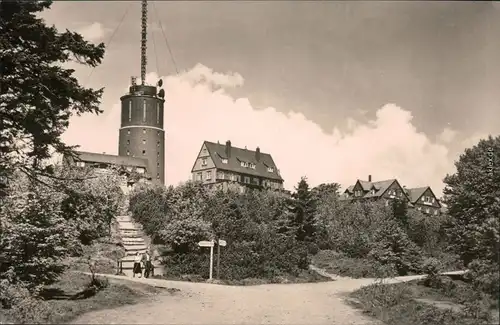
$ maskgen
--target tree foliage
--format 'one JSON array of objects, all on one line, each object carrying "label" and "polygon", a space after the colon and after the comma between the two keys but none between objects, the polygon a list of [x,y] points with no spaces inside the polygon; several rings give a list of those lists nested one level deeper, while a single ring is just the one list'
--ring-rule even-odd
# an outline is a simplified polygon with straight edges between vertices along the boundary
[{"label": "tree foliage", "polygon": [[444,201],[448,207],[448,212],[451,218],[451,223],[447,230],[452,245],[450,248],[459,254],[465,265],[476,259],[486,260],[498,265],[499,261],[500,240],[499,233],[500,203],[500,136],[495,138],[491,137],[481,140],[478,144],[466,150],[455,164],[457,170],[455,174],[447,175],[444,180],[446,186],[444,190]]},{"label": "tree foliage", "polygon": [[316,199],[311,191],[307,182],[307,178],[302,177],[297,186],[296,191],[292,194],[292,198],[289,203],[289,208],[291,215],[291,226],[296,229],[296,237],[298,241],[305,241],[314,242],[316,239],[316,223],[314,218],[316,210]]},{"label": "tree foliage", "polygon": [[9,195],[3,198],[0,207],[0,222],[1,226],[0,241],[0,279],[6,279],[13,284],[20,283],[31,290],[35,290],[38,286],[53,283],[67,267],[64,258],[81,251],[81,244],[89,244],[95,239],[108,235],[111,216],[115,215],[122,199],[118,182],[120,178],[116,175],[95,175],[82,171],[56,168],[54,175],[58,177],[79,177],[84,173],[88,178],[84,181],[68,181],[63,188],[60,183],[51,178],[42,178],[42,182],[37,182],[21,173],[17,172],[9,190]]},{"label": "tree foliage", "polygon": [[164,243],[172,247],[172,251],[162,257],[167,266],[167,271],[174,275],[187,274],[208,275],[208,255],[206,249],[198,247],[198,241],[221,238],[227,241],[228,245],[222,248],[221,269],[222,276],[227,279],[262,278],[270,278],[286,274],[296,274],[309,265],[309,258],[306,246],[296,240],[296,230],[289,227],[290,217],[287,208],[288,198],[280,193],[252,190],[242,193],[236,188],[230,188],[226,191],[208,189],[198,182],[188,182],[177,187],[154,191],[146,188],[136,190],[130,200],[132,213],[140,211],[139,207],[143,204],[139,198],[147,202],[163,197],[164,202],[162,214],[158,214],[158,219],[136,218],[144,224],[145,229],[150,229],[152,235],[161,237]]},{"label": "tree foliage", "polygon": [[80,34],[67,30],[61,33],[53,26],[47,26],[43,19],[37,16],[41,11],[50,8],[52,1],[10,0],[0,2],[0,51],[1,55],[0,76],[1,81],[0,92],[0,176],[5,180],[15,170],[20,170],[35,178],[42,174],[52,174],[53,170],[51,166],[42,164],[43,159],[50,158],[53,153],[71,153],[73,149],[62,142],[61,136],[68,126],[69,120],[73,114],[100,113],[98,106],[102,91],[82,87],[73,75],[74,70],[65,68],[63,64],[72,61],[93,67],[101,63],[104,53],[104,44],[95,45],[83,39]]}]

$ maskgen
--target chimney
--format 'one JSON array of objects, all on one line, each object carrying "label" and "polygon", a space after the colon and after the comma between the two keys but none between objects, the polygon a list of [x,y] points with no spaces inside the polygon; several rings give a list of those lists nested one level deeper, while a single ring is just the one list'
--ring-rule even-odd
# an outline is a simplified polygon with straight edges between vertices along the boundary
[{"label": "chimney", "polygon": [[231,141],[229,140],[227,141],[226,142],[226,146],[225,151],[227,158],[230,158],[231,154]]},{"label": "chimney", "polygon": [[260,160],[260,149],[258,146],[256,149],[255,157],[257,162],[261,161]]},{"label": "chimney", "polygon": [[368,175],[368,182],[372,182],[372,176],[370,175]]}]

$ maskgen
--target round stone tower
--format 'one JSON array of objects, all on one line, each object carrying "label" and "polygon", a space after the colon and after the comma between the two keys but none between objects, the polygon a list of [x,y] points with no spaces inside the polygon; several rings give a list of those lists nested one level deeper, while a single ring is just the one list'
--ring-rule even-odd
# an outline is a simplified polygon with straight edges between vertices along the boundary
[{"label": "round stone tower", "polygon": [[133,79],[132,84],[129,88],[129,93],[121,97],[121,126],[119,132],[119,155],[148,159],[148,172],[151,177],[152,181],[165,184],[165,132],[163,128],[164,108],[164,91],[157,92],[157,86],[141,85],[136,85]]}]

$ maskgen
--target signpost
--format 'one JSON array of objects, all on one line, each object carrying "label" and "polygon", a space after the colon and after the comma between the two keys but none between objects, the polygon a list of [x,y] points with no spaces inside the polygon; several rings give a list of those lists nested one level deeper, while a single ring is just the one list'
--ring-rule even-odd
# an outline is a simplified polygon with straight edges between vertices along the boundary
[{"label": "signpost", "polygon": [[227,245],[226,241],[219,239],[218,238],[217,245],[217,279],[220,279],[220,248],[222,245],[222,247]]},{"label": "signpost", "polygon": [[211,241],[201,241],[197,244],[201,247],[210,247],[210,264],[209,273],[209,277],[210,281],[212,279],[213,261],[213,252],[214,242],[213,240]]},{"label": "signpost", "polygon": [[[213,240],[209,241],[201,241],[197,244],[201,247],[210,247],[210,262],[209,277],[210,281],[212,279],[213,269],[213,249],[216,242]],[[226,241],[222,240],[218,240],[217,243],[217,271],[217,278],[219,278],[220,255],[220,248],[221,246],[225,246],[227,245]]]}]

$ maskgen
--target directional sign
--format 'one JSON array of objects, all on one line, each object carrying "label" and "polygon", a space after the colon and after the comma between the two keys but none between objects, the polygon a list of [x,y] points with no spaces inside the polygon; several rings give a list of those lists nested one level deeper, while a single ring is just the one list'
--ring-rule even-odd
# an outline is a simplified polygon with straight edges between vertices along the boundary
[{"label": "directional sign", "polygon": [[219,238],[218,245],[219,245],[223,247],[227,245],[227,242],[224,240],[220,240]]},{"label": "directional sign", "polygon": [[212,247],[214,246],[214,242],[212,241],[201,241],[197,244],[201,247]]}]

